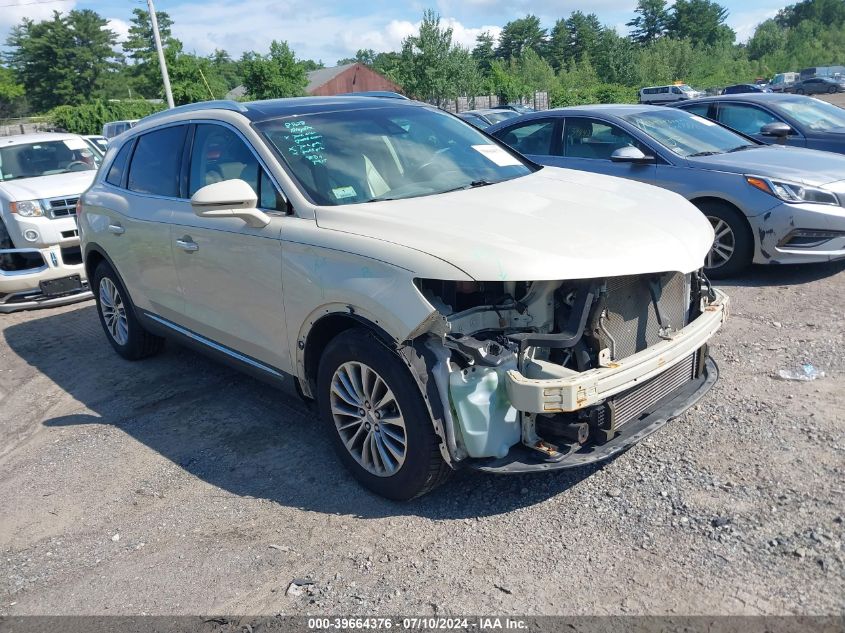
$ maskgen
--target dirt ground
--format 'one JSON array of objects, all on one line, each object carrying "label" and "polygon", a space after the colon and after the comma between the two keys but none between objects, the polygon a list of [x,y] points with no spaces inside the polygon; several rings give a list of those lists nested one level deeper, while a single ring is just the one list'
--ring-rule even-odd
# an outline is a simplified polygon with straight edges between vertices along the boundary
[{"label": "dirt ground", "polygon": [[[100,329],[92,303],[0,317],[0,614],[586,614],[840,614],[845,607],[845,328],[845,263],[815,266],[754,268],[743,279],[725,285],[733,300],[731,317],[711,348],[722,374],[720,381],[699,405],[620,457],[602,466],[535,476],[494,477],[464,471],[428,497],[406,504],[391,503],[364,491],[339,467],[311,412],[297,400],[173,344],[158,358],[138,363],[124,362],[113,353]],[[798,368],[807,361],[827,374],[814,382],[789,382],[774,377],[778,370]],[[294,577],[314,582],[298,596],[286,591]]]}]

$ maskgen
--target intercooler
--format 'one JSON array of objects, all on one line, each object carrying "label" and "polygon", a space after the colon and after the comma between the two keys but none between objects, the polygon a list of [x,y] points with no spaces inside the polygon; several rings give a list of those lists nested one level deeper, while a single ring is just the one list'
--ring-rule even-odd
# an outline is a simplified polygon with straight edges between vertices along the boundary
[{"label": "intercooler", "polygon": [[649,275],[626,276],[609,278],[606,283],[606,293],[601,298],[591,317],[590,332],[600,349],[608,349],[612,360],[624,359],[662,340],[662,330],[658,310],[666,330],[678,330],[686,325],[690,299],[687,276],[678,272]]},{"label": "intercooler", "polygon": [[621,426],[638,418],[671,393],[696,377],[699,363],[699,355],[703,352],[699,350],[668,370],[633,389],[608,401],[604,415],[612,415],[612,430],[618,430]]}]

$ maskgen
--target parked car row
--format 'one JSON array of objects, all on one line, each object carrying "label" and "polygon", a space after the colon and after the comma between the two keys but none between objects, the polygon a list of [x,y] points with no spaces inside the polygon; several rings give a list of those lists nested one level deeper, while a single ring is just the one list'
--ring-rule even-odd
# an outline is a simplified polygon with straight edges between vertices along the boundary
[{"label": "parked car row", "polygon": [[[794,263],[827,261],[845,256],[845,215],[841,209],[845,200],[845,156],[811,150],[767,145],[692,113],[712,115],[710,108],[716,108],[715,118],[726,125],[736,124],[731,117],[754,117],[757,134],[774,133],[770,122],[759,118],[746,102],[718,97],[687,102],[675,108],[617,105],[563,108],[525,116],[490,127],[488,132],[538,163],[622,177],[661,186],[679,193],[696,205],[714,227],[715,239],[704,266],[709,276],[719,278],[737,274],[751,263]],[[829,110],[845,124],[845,111],[817,100],[792,96],[758,95],[803,113],[813,108],[814,118]]]}]

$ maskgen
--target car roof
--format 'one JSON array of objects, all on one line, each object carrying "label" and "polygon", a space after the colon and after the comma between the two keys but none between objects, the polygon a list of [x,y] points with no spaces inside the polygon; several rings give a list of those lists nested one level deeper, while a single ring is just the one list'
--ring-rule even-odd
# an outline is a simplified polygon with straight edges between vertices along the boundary
[{"label": "car roof", "polygon": [[703,97],[693,100],[676,104],[671,104],[675,107],[683,107],[694,103],[711,102],[715,102],[724,100],[739,101],[745,101],[755,103],[765,103],[775,105],[779,103],[794,102],[799,102],[810,97],[792,94],[755,92],[756,93],[743,93],[731,95],[724,95],[707,97]]},{"label": "car roof", "polygon": [[4,137],[0,137],[0,147],[39,142],[56,141],[67,140],[76,138],[80,138],[79,135],[68,133],[41,132],[39,133],[31,133]]},{"label": "car roof", "polygon": [[428,104],[406,99],[398,99],[369,96],[338,96],[304,97],[296,97],[247,102],[241,102],[222,100],[199,102],[176,107],[153,114],[141,120],[142,124],[152,121],[164,121],[171,117],[187,112],[205,112],[218,110],[238,112],[254,123],[282,117],[349,110],[375,109],[389,107],[433,107]]},{"label": "car roof", "polygon": [[514,111],[507,108],[479,108],[481,109],[465,110],[459,114],[483,114],[503,112],[512,112]]},{"label": "car roof", "polygon": [[571,114],[588,113],[594,114],[598,113],[616,116],[622,116],[652,111],[665,111],[665,106],[661,106],[642,104],[592,104],[557,108],[547,111],[549,113],[563,115]]}]

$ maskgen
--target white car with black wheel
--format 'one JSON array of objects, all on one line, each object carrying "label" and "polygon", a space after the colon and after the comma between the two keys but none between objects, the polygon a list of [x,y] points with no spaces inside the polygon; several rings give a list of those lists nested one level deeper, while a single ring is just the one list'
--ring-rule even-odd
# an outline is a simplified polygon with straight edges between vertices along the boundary
[{"label": "white car with black wheel", "polygon": [[112,142],[95,184],[81,198],[79,218],[83,252],[105,334],[118,355],[134,361],[157,353],[170,337],[283,386],[314,403],[340,459],[364,486],[391,499],[409,499],[430,491],[458,467],[505,473],[555,470],[615,456],[686,409],[709,391],[718,374],[706,346],[726,318],[728,300],[700,272],[715,235],[708,221],[681,196],[649,185],[575,171],[540,167],[449,114],[417,102],[350,96],[241,103],[208,101],[150,116]]}]

